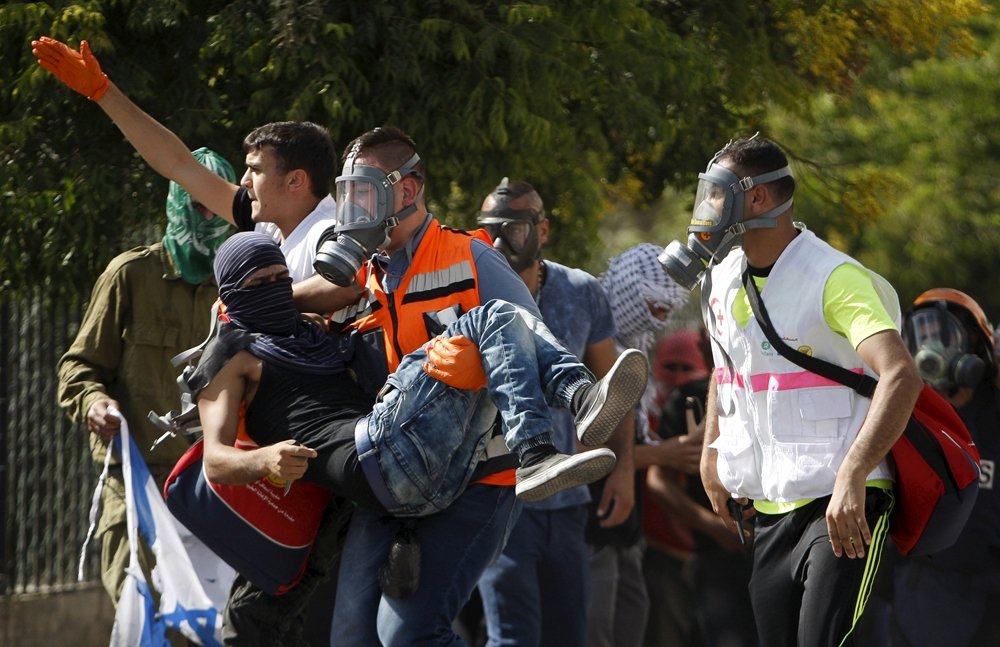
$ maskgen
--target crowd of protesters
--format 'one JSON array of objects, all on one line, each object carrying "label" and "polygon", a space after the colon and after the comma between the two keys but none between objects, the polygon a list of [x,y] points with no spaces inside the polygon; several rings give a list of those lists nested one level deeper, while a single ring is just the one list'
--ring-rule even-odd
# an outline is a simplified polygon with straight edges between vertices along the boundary
[{"label": "crowd of protesters", "polygon": [[[786,156],[775,143],[757,136],[728,143],[700,176],[688,248],[643,243],[612,257],[599,277],[543,257],[551,235],[543,198],[528,181],[506,178],[483,200],[476,233],[446,227],[427,210],[426,165],[412,137],[389,125],[352,139],[340,159],[326,129],[304,121],[266,124],[246,135],[243,179],[213,152],[189,147],[128,99],[104,72],[84,41],[78,50],[44,36],[32,44],[40,64],[66,85],[99,105],[149,165],[171,182],[164,241],[117,256],[98,281],[80,334],[60,362],[60,400],[74,418],[88,424],[95,460],[102,461],[117,425],[112,408],[137,421],[180,405],[171,358],[209,335],[211,303],[218,295],[229,317],[209,348],[216,359],[195,391],[206,439],[206,475],[237,485],[268,477],[331,483],[336,496],[323,517],[303,578],[284,595],[270,595],[241,574],[229,593],[222,636],[231,645],[300,645],[322,581],[336,580],[336,594],[321,605],[332,645],[704,646],[993,644],[1000,641],[1000,558],[1000,512],[993,488],[993,464],[1000,450],[1000,410],[993,329],[978,303],[962,292],[935,287],[904,310],[889,283],[793,221],[795,184]],[[884,535],[892,509],[892,468],[885,456],[901,430],[924,379],[962,414],[982,452],[980,493],[972,519],[954,549],[926,558],[901,558]],[[768,316],[786,341],[856,371],[881,378],[871,400],[853,397],[848,388],[815,379],[772,349],[757,322]],[[103,484],[102,577],[112,601],[119,597],[128,556],[121,478]],[[188,443],[175,437],[144,454],[160,484]],[[706,326],[684,331],[670,323],[698,284]],[[233,448],[241,418],[260,447],[250,451]],[[155,431],[140,424],[148,447]],[[314,434],[319,419],[335,421]]]}]

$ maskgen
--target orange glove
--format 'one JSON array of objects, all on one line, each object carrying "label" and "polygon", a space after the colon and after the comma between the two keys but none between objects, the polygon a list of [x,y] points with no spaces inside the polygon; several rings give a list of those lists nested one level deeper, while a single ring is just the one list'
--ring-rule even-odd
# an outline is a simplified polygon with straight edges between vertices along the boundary
[{"label": "orange glove", "polygon": [[52,73],[58,79],[73,90],[94,101],[98,101],[108,89],[109,79],[102,71],[99,63],[91,52],[87,41],[81,41],[79,53],[60,41],[42,35],[39,40],[32,41],[32,52],[42,67]]},{"label": "orange glove", "polygon": [[424,371],[432,377],[454,388],[466,390],[479,390],[485,387],[487,382],[480,355],[477,346],[464,336],[454,336],[449,338],[437,337],[426,344],[427,357],[428,361],[423,364]]}]

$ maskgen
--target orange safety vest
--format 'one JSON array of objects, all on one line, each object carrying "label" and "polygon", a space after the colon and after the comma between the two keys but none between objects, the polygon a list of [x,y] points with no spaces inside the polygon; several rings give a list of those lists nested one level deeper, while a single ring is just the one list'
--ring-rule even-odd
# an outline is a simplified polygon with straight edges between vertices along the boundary
[{"label": "orange safety vest", "polygon": [[395,371],[404,355],[417,349],[432,337],[424,317],[457,306],[461,308],[458,315],[480,305],[477,274],[470,243],[475,237],[492,244],[484,230],[468,232],[441,226],[435,218],[429,225],[399,286],[390,295],[384,292],[375,273],[363,267],[358,276],[359,285],[364,281],[371,299],[369,312],[357,318],[353,325],[362,333],[381,327],[383,332],[389,371]]},{"label": "orange safety vest", "polygon": [[[424,316],[460,306],[459,315],[481,305],[478,288],[478,278],[472,251],[472,240],[478,238],[492,247],[492,240],[482,228],[471,232],[449,228],[432,219],[418,245],[410,265],[396,290],[389,294],[385,293],[375,272],[367,265],[358,273],[357,282],[367,288],[367,299],[333,316],[334,322],[350,324],[362,333],[382,328],[389,371],[395,371],[404,355],[417,349],[432,338]],[[514,485],[514,473],[512,469],[488,475],[475,482],[499,485]]]}]

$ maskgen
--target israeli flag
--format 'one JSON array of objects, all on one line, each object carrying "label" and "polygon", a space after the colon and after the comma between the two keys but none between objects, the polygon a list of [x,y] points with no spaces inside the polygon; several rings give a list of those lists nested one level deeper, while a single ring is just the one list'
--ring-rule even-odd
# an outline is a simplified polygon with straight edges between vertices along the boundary
[{"label": "israeli flag", "polygon": [[[208,647],[221,646],[222,609],[235,573],[177,522],[169,511],[137,447],[130,436],[127,423],[119,412],[115,412],[121,419],[121,431],[113,440],[113,448],[121,456],[126,495],[127,517],[131,555],[124,586],[117,609],[110,643],[111,647],[159,646],[170,647],[165,633],[168,628],[174,628],[189,639]],[[138,547],[139,534],[153,551],[157,562],[151,574],[152,582],[147,582],[139,564]],[[197,572],[188,551],[193,545],[208,559],[200,560]],[[187,548],[181,532],[187,535]]]}]

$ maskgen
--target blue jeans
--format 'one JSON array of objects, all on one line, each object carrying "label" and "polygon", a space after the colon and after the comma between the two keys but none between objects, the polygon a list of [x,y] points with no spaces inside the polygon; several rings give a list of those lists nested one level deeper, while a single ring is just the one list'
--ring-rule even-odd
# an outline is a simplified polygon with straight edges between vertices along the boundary
[{"label": "blue jeans", "polygon": [[479,584],[489,636],[487,647],[511,646],[524,647],[578,647],[586,644],[586,628],[590,578],[589,566],[590,552],[584,538],[588,512],[586,504],[557,510],[524,509],[499,560],[488,567]]},{"label": "blue jeans", "polygon": [[594,382],[593,374],[555,340],[539,321],[522,309],[498,299],[466,313],[448,327],[445,335],[464,335],[478,346],[488,384],[486,390],[470,391],[452,388],[426,374],[422,368],[427,356],[423,350],[408,354],[388,381],[370,416],[357,427],[356,440],[362,468],[380,502],[393,516],[424,516],[445,510],[465,489],[483,454],[498,409],[502,417],[504,441],[509,449],[530,447],[551,442],[551,420],[547,403],[568,408],[572,394],[580,385]]},{"label": "blue jeans", "polygon": [[382,596],[376,573],[386,557],[390,543],[405,522],[382,515],[374,509],[359,507],[352,518],[342,555],[331,634],[331,645],[338,647],[361,647],[409,645],[464,645],[452,629],[451,623],[468,599],[481,574],[500,554],[521,508],[512,487],[473,484],[445,511],[420,519],[414,529],[421,547],[420,583],[414,595],[403,600]]}]

